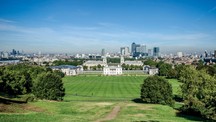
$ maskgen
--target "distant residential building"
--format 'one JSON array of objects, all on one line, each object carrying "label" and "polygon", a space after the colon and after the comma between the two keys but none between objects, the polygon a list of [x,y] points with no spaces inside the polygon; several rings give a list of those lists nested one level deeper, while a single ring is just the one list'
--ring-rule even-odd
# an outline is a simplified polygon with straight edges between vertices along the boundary
[{"label": "distant residential building", "polygon": [[120,50],[121,55],[124,56],[130,56],[129,47],[121,47]]},{"label": "distant residential building", "polygon": [[23,63],[19,60],[2,60],[4,61],[0,61],[0,66],[9,65],[13,64],[14,65],[19,63]]},{"label": "distant residential building", "polygon": [[118,66],[120,65],[116,66],[110,66],[106,65],[103,69],[103,74],[106,75],[122,75],[122,67]]},{"label": "distant residential building", "polygon": [[143,68],[144,73],[151,75],[155,75],[159,73],[159,69],[158,68],[150,67],[149,65],[145,65]]},{"label": "distant residential building", "polygon": [[81,57],[80,54],[76,54],[75,57],[76,58],[80,58]]},{"label": "distant residential building", "polygon": [[83,68],[80,66],[65,65],[61,65],[59,66],[55,66],[49,67],[53,70],[58,70],[64,73],[65,75],[70,76],[77,75],[83,72]]},{"label": "distant residential building", "polygon": [[183,57],[183,53],[181,52],[177,52],[177,57],[182,58]]},{"label": "distant residential building", "polygon": [[159,73],[159,69],[157,68],[150,68],[149,71],[149,75],[155,75]]},{"label": "distant residential building", "polygon": [[153,56],[158,57],[160,52],[159,47],[154,47],[153,50]]}]

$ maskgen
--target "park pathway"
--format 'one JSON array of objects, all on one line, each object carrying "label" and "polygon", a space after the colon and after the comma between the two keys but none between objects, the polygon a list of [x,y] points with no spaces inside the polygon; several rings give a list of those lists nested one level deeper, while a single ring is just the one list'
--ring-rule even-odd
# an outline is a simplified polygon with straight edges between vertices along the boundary
[{"label": "park pathway", "polygon": [[115,119],[120,110],[120,106],[115,106],[111,112],[105,117],[101,119],[99,119],[95,122],[100,122],[107,121]]}]

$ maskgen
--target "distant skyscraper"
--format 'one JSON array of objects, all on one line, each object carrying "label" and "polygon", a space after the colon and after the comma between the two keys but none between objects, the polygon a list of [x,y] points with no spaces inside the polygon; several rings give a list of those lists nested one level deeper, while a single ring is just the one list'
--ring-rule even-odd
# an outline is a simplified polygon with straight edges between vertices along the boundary
[{"label": "distant skyscraper", "polygon": [[208,53],[206,49],[205,52],[205,57],[208,57]]},{"label": "distant skyscraper", "polygon": [[11,55],[16,55],[17,53],[15,49],[13,49]]},{"label": "distant skyscraper", "polygon": [[154,47],[153,50],[153,56],[154,56],[158,57],[160,52],[159,49],[159,47]]},{"label": "distant skyscraper", "polygon": [[131,54],[133,55],[136,51],[136,44],[133,42],[131,46]]},{"label": "distant skyscraper", "polygon": [[136,44],[133,42],[131,46],[131,55],[135,56],[140,53],[141,49],[141,45],[140,44]]},{"label": "distant skyscraper", "polygon": [[141,53],[141,48],[142,47],[138,46],[136,48],[136,53]]},{"label": "distant skyscraper", "polygon": [[214,56],[216,59],[216,49],[214,52]]},{"label": "distant skyscraper", "polygon": [[140,53],[146,53],[146,45],[141,45],[140,48]]},{"label": "distant skyscraper", "polygon": [[130,55],[129,48],[130,47],[121,47],[120,50],[121,55],[125,56],[129,56]]},{"label": "distant skyscraper", "polygon": [[105,49],[102,49],[101,56],[105,56],[106,54],[105,53]]},{"label": "distant skyscraper", "polygon": [[152,56],[152,49],[148,49],[148,56]]}]

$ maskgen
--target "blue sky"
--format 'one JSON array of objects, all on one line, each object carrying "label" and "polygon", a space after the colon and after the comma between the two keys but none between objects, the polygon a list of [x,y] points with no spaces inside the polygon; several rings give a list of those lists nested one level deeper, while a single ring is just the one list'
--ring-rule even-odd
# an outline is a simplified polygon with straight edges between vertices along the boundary
[{"label": "blue sky", "polygon": [[107,52],[118,52],[121,46],[130,46],[132,42],[134,42],[147,45],[147,48],[151,48],[154,46],[159,46],[162,52],[174,52],[178,51],[189,52],[191,51],[196,52],[207,50],[216,50],[216,0],[0,0],[0,51],[9,51],[13,49],[22,50],[26,52],[39,52],[37,51],[56,53],[93,53],[100,52],[102,48],[105,48]]}]

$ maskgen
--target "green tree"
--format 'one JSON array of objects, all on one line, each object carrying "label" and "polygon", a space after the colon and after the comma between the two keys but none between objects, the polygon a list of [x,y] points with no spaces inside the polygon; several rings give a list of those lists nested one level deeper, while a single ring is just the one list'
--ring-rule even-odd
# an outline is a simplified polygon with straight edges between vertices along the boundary
[{"label": "green tree", "polygon": [[22,95],[28,93],[32,92],[31,91],[32,84],[32,80],[29,73],[25,72],[25,73],[20,72],[15,70],[16,71],[13,71],[9,69],[5,69],[2,76],[1,77],[1,81],[2,81],[0,86],[2,91],[2,92],[12,95]]},{"label": "green tree", "polygon": [[209,74],[212,76],[216,75],[216,67],[215,67],[211,65],[203,65],[201,66],[197,66],[197,69],[200,70],[204,70]]},{"label": "green tree", "polygon": [[172,65],[170,64],[164,63],[160,65],[159,68],[159,75],[162,76],[168,76],[168,75],[170,71],[171,69],[172,71]]},{"label": "green tree", "polygon": [[86,70],[88,69],[88,66],[83,66],[83,69]]},{"label": "green tree", "polygon": [[201,115],[209,119],[216,119],[216,82],[215,78],[206,73],[206,71],[204,70],[197,71],[195,68],[190,66],[191,67],[185,67],[184,70],[181,71],[180,75],[180,79],[183,83],[181,87],[182,91],[183,98],[184,100],[184,104],[182,108],[182,111],[188,114],[192,114]]},{"label": "green tree", "polygon": [[63,87],[63,83],[61,77],[50,72],[46,73],[44,73],[40,74],[36,80],[36,81],[33,87],[33,93],[36,97],[41,99],[56,100],[63,100],[63,98],[65,94],[65,88]]},{"label": "green tree", "polygon": [[168,71],[167,78],[177,78],[178,73],[175,69],[171,69]]},{"label": "green tree", "polygon": [[124,70],[126,70],[126,64],[124,63],[121,65]]},{"label": "green tree", "polygon": [[102,68],[102,67],[99,63],[97,66],[98,70],[101,70]]},{"label": "green tree", "polygon": [[165,78],[157,76],[150,76],[144,80],[144,82],[141,87],[141,98],[144,102],[151,103],[155,103],[164,104],[173,105],[172,94],[172,87],[171,85]]},{"label": "green tree", "polygon": [[156,67],[157,63],[158,62],[156,62],[151,59],[147,59],[144,63],[146,65],[147,65],[151,66]]},{"label": "green tree", "polygon": [[66,75],[62,72],[58,70],[56,70],[52,72],[57,75],[58,75],[62,78]]}]

